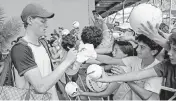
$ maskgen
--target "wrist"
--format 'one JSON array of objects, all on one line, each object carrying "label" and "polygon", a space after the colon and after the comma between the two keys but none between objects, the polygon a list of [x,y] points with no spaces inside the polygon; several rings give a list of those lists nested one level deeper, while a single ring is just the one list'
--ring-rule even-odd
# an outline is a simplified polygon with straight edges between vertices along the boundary
[{"label": "wrist", "polygon": [[62,62],[69,66],[70,65],[74,62],[69,59],[66,59]]},{"label": "wrist", "polygon": [[85,95],[85,92],[79,92],[81,93],[78,95],[83,96]]}]

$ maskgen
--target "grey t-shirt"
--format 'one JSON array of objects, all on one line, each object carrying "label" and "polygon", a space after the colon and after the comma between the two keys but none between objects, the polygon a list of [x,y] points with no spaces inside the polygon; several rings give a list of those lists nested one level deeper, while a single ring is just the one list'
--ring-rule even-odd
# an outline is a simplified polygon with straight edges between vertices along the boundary
[{"label": "grey t-shirt", "polygon": [[19,43],[21,44],[17,44],[14,46],[13,47],[11,51],[11,55],[12,61],[14,65],[14,66],[17,70],[20,76],[23,76],[24,73],[29,70],[33,68],[37,67],[37,65],[34,58],[32,51],[27,45],[23,44]]}]

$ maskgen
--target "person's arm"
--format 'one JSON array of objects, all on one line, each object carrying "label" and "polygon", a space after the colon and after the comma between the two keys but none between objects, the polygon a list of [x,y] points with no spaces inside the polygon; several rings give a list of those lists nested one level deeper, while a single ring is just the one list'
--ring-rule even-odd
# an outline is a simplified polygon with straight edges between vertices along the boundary
[{"label": "person's arm", "polygon": [[[154,87],[154,86],[150,85],[150,87],[151,89],[149,89],[145,87],[144,88],[139,86],[135,82],[127,82],[127,83],[131,89],[143,100],[148,100],[149,98],[151,99],[152,98],[153,100],[159,100],[158,98],[159,98],[159,95],[155,93],[154,93],[153,89],[151,87]],[[112,68],[112,72],[115,73],[117,75],[126,73],[123,68],[120,67],[120,66],[117,66],[117,67]],[[156,82],[152,82],[155,83],[156,86],[160,86],[159,84],[162,84],[160,82],[157,82],[158,83],[158,85],[156,84]],[[153,92],[150,91],[152,89]],[[148,83],[148,82],[147,82]]]},{"label": "person's arm", "polygon": [[[141,87],[136,84],[137,83],[131,82],[127,82],[127,83],[132,90],[143,100],[147,100],[153,95],[151,94],[158,95],[154,93],[149,91],[148,89],[144,88]],[[122,67],[118,66],[113,68],[112,67],[112,72],[116,74],[117,75],[126,73]],[[160,96],[156,96],[153,100],[158,100],[156,99]],[[154,84],[158,86],[160,85]],[[151,84],[150,87],[152,86]]]},{"label": "person's arm", "polygon": [[[101,43],[98,48],[100,48],[100,49],[104,47],[106,47],[107,49],[111,49],[109,50],[104,52],[107,52],[112,51],[112,47],[115,39],[114,38],[112,34],[112,32],[110,32],[110,30],[107,25],[106,23],[100,15],[99,15],[98,19],[102,22],[102,29],[103,33],[102,31],[103,35],[103,39]],[[102,52],[103,54],[103,51],[99,51]]]},{"label": "person's arm", "polygon": [[81,91],[80,96],[88,96],[101,97],[106,97],[113,93],[115,90],[119,88],[121,84],[119,84],[115,82],[111,83],[110,83],[106,89],[107,90],[105,90],[101,92],[96,93],[98,92],[82,92]]},{"label": "person's arm", "polygon": [[103,54],[110,53],[112,52],[112,47],[108,48],[107,47],[105,48],[99,48],[94,50],[99,54]]},{"label": "person's arm", "polygon": [[98,15],[94,15],[94,17],[96,21],[94,21],[98,24],[97,27],[99,27],[101,29],[103,30],[101,31],[105,31],[108,30],[108,27],[106,23],[101,16],[97,14]]},{"label": "person's arm", "polygon": [[15,46],[17,47],[13,47],[11,56],[15,67],[17,70],[20,76],[24,76],[27,81],[33,86],[36,91],[40,93],[44,93],[46,92],[56,84],[63,74],[66,69],[75,61],[76,57],[76,51],[73,49],[72,49],[68,52],[67,57],[55,70],[48,75],[44,77],[42,77],[39,69],[32,54],[33,54],[30,48],[26,48],[25,46]]},{"label": "person's arm", "polygon": [[159,95],[158,94],[147,90],[138,86],[136,83],[132,82],[127,82],[127,83],[132,90],[143,100],[147,100],[151,98],[149,97],[154,97],[151,99],[155,100],[159,100]]},{"label": "person's arm", "polygon": [[24,76],[26,79],[26,80],[30,82],[33,87],[34,87],[36,91],[40,93],[44,93],[54,86],[59,80],[64,73],[64,72],[67,68],[68,67],[71,65],[71,62],[67,60],[64,61],[50,74],[48,76],[42,77],[39,69],[38,68],[38,67],[35,68],[28,71],[24,74]]},{"label": "person's arm", "polygon": [[155,68],[152,68],[144,70],[140,71],[137,71],[124,74],[117,75],[113,76],[107,76],[104,72],[102,78],[101,78],[96,81],[105,82],[124,82],[131,81],[135,81],[151,77],[156,77],[157,75],[157,74],[154,69]]},{"label": "person's arm", "polygon": [[105,65],[104,67],[103,65],[105,72],[107,70],[111,70],[112,67],[113,69],[113,66],[111,65]]},{"label": "person's arm", "polygon": [[101,64],[101,62],[97,60],[92,59],[88,59],[88,60],[84,62],[87,64]]},{"label": "person's arm", "polygon": [[106,82],[122,82],[135,81],[147,78],[156,77],[166,77],[166,76],[168,72],[167,70],[169,69],[167,69],[168,67],[169,62],[170,64],[169,60],[165,60],[161,62],[151,68],[145,70],[130,72],[131,73],[122,74],[114,76],[108,76],[104,73],[106,72],[103,72],[102,77],[99,79],[95,81]]},{"label": "person's arm", "polygon": [[101,61],[99,62],[112,65],[116,65],[125,66],[125,65],[122,60],[123,59],[118,59],[110,57],[111,56],[103,55],[97,55],[97,59],[95,60]]}]

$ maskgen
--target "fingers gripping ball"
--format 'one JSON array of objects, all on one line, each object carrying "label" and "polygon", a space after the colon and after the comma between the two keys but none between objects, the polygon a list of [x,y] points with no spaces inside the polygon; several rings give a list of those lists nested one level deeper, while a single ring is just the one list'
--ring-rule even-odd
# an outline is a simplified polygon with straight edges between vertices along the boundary
[{"label": "fingers gripping ball", "polygon": [[101,77],[103,72],[103,68],[100,66],[96,64],[94,64],[90,65],[87,69],[87,76],[91,77],[89,78],[97,79]]},{"label": "fingers gripping ball", "polygon": [[74,21],[73,24],[74,29],[75,28],[79,28],[80,25],[78,21]]},{"label": "fingers gripping ball", "polygon": [[68,82],[65,87],[65,90],[68,95],[72,97],[74,97],[75,93],[79,92],[78,91],[79,86],[74,82]]},{"label": "fingers gripping ball", "polygon": [[86,84],[89,89],[93,92],[99,92],[103,91],[108,87],[109,83],[105,83],[93,81],[88,75],[86,78]]},{"label": "fingers gripping ball", "polygon": [[156,25],[161,23],[162,21],[162,12],[159,8],[154,6],[150,4],[141,4],[135,7],[134,8],[131,13],[130,16],[129,21],[132,28],[136,33],[140,34],[142,34],[138,32],[138,28],[141,28],[141,23],[145,25],[145,26],[147,25],[147,21],[148,21],[155,27]]}]

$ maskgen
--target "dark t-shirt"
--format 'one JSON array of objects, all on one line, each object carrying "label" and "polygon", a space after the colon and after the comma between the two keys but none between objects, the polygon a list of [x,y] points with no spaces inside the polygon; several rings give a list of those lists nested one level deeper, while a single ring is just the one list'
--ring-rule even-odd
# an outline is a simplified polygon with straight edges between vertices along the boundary
[{"label": "dark t-shirt", "polygon": [[[164,86],[176,89],[176,65],[171,64],[169,60],[164,60],[164,61],[155,66],[154,68],[156,72],[159,77],[163,77],[167,80],[166,81]],[[174,93],[172,92],[167,91],[163,90],[161,90],[160,97],[161,100],[167,100],[172,97]]]},{"label": "dark t-shirt", "polygon": [[19,43],[14,46],[13,47],[11,51],[11,55],[12,61],[14,65],[14,66],[17,70],[20,76],[23,76],[24,73],[29,70],[33,68],[36,68],[37,66],[37,65],[34,58],[31,48],[25,44],[21,43]]}]

